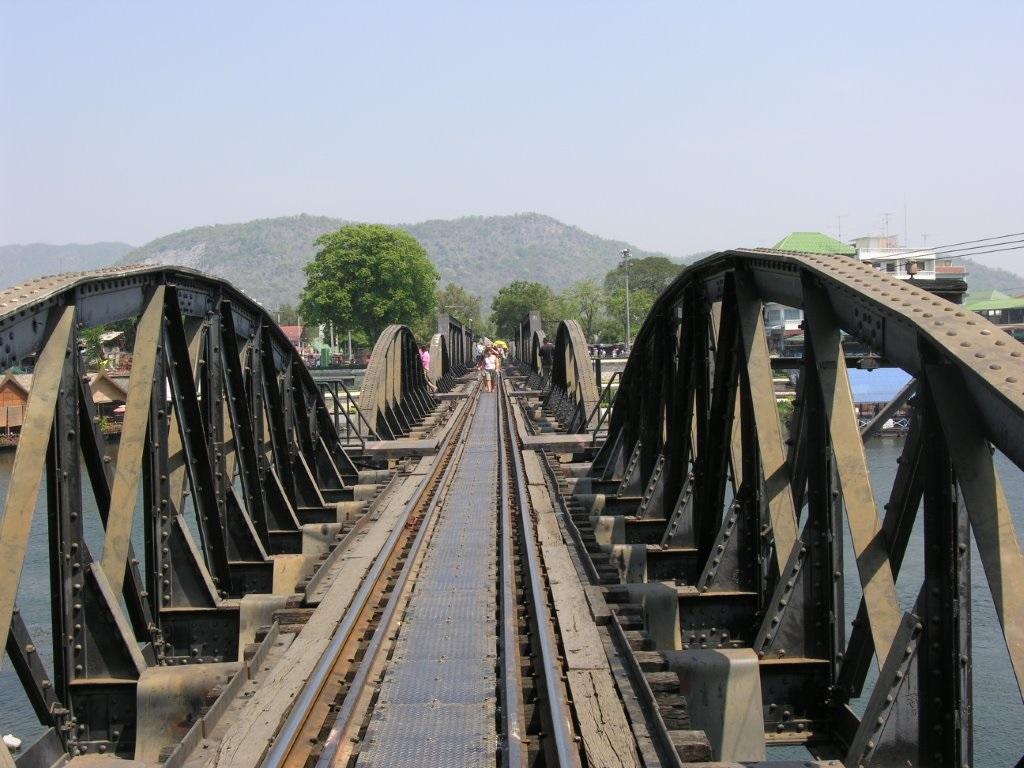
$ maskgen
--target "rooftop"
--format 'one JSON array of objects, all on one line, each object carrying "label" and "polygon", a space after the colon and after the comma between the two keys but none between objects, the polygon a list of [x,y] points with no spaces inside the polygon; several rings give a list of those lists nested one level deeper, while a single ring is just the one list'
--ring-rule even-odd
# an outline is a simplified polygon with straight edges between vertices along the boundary
[{"label": "rooftop", "polygon": [[1024,308],[1024,297],[1012,297],[997,290],[993,290],[976,294],[969,295],[965,304],[965,308],[972,311],[977,311],[1015,309]]},{"label": "rooftop", "polygon": [[811,253],[856,256],[855,248],[820,232],[792,232],[777,243],[774,247],[775,249]]}]

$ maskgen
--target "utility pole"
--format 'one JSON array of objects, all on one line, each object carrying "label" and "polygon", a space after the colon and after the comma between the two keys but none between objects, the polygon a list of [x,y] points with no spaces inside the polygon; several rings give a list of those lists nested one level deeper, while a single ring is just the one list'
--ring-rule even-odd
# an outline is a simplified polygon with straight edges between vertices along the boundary
[{"label": "utility pole", "polygon": [[352,355],[352,335],[351,330],[348,330],[348,360],[351,361],[353,356]]},{"label": "utility pole", "polygon": [[628,248],[621,251],[622,260],[620,266],[624,268],[625,272],[625,297],[626,331],[626,347],[628,352],[631,346],[631,327],[630,304],[629,268],[631,260],[631,253]]}]

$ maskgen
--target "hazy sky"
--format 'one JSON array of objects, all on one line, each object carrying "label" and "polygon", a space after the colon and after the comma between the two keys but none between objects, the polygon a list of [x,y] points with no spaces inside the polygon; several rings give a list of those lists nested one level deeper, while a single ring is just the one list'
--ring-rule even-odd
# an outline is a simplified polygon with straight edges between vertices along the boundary
[{"label": "hazy sky", "polygon": [[[1024,54],[1024,3],[538,2],[65,3],[0,1],[0,243],[123,240],[137,244],[181,228],[303,212],[389,222],[538,210],[600,234],[680,255],[700,249],[770,244],[792,229],[835,231],[841,215],[843,238],[883,231],[883,213],[891,213],[889,232],[903,234],[905,199],[911,244],[935,244],[1024,230]],[[992,265],[1023,266],[1024,255],[985,256]]]}]

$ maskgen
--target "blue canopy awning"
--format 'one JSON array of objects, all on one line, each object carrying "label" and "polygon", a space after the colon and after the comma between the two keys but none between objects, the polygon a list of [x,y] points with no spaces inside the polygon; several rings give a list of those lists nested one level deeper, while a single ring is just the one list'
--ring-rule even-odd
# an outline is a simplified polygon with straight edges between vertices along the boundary
[{"label": "blue canopy awning", "polygon": [[857,368],[849,368],[849,376],[853,397],[855,404],[867,404],[886,403],[893,399],[897,393],[903,389],[912,378],[908,373],[898,368],[881,368],[873,370],[865,370]]}]

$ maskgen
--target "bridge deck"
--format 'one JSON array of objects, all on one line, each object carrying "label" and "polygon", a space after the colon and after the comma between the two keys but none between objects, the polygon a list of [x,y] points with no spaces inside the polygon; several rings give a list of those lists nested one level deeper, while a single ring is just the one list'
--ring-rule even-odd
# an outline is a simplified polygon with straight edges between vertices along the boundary
[{"label": "bridge deck", "polygon": [[497,752],[496,715],[496,662],[497,497],[498,455],[495,397],[483,395],[474,417],[465,448],[428,546],[358,761],[357,766],[494,766]]}]

